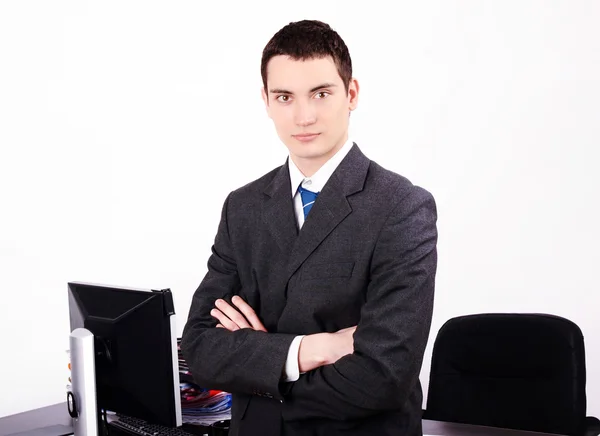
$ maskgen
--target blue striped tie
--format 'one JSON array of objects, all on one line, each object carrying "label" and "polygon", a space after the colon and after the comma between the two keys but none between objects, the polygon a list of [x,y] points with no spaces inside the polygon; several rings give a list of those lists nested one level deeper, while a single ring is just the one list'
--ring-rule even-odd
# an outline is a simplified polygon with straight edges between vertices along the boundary
[{"label": "blue striped tie", "polygon": [[299,191],[301,195],[303,206],[304,215],[305,221],[308,214],[313,206],[313,205],[316,200],[318,193],[313,192],[303,188],[302,186],[299,186]]}]

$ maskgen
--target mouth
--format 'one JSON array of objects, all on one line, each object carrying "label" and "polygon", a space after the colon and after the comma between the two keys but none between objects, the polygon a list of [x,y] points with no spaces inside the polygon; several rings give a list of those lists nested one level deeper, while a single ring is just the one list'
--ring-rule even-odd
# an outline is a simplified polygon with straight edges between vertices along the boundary
[{"label": "mouth", "polygon": [[313,140],[318,137],[321,133],[302,133],[304,134],[292,135],[296,140],[297,140],[301,142],[309,142]]}]

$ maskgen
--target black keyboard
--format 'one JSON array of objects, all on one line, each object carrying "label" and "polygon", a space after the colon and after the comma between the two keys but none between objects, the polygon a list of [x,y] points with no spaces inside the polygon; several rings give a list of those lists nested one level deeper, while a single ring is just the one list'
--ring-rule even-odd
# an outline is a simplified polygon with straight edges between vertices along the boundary
[{"label": "black keyboard", "polygon": [[109,423],[109,425],[114,427],[139,436],[195,436],[204,434],[208,435],[209,434],[208,430],[199,432],[189,432],[180,428],[173,428],[147,422],[136,418],[119,415],[118,420],[114,420]]}]

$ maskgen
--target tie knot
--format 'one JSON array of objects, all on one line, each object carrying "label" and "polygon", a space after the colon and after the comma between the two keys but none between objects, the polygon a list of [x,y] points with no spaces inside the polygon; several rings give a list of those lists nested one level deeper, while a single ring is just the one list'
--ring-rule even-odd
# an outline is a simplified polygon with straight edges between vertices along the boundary
[{"label": "tie knot", "polygon": [[299,186],[299,191],[301,195],[304,204],[311,201],[315,201],[318,195],[319,194],[312,191],[306,189],[301,186]]}]

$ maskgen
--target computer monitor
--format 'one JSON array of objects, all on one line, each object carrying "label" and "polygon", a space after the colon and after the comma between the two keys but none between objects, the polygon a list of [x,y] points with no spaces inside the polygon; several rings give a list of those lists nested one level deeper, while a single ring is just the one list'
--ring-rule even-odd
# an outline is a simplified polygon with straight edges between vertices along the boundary
[{"label": "computer monitor", "polygon": [[[145,290],[76,282],[68,282],[68,291],[72,348],[87,348],[71,350],[71,358],[74,395],[69,400],[69,411],[74,418],[71,401],[79,401],[87,396],[87,403],[95,396],[96,404],[79,405],[89,422],[73,427],[82,434],[94,433],[94,426],[100,429],[103,424],[101,411],[108,411],[171,427],[181,426],[182,420],[176,331],[173,298],[170,290]],[[90,413],[94,406],[97,413]]]}]

